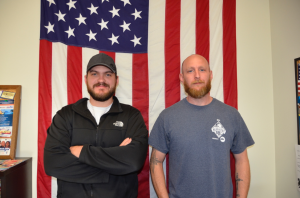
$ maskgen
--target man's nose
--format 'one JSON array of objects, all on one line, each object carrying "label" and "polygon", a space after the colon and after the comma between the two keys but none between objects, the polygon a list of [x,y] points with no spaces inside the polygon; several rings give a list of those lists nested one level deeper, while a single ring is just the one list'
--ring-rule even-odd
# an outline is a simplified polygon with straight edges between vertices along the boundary
[{"label": "man's nose", "polygon": [[105,78],[103,74],[100,74],[98,78],[98,82],[104,82],[105,80]]},{"label": "man's nose", "polygon": [[200,78],[200,72],[196,70],[195,73],[195,78],[198,79]]}]

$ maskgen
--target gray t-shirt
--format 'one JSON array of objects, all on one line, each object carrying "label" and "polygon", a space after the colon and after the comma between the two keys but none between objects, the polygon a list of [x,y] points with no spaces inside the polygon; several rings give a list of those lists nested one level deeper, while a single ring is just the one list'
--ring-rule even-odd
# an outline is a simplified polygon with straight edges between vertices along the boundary
[{"label": "gray t-shirt", "polygon": [[243,152],[246,148],[254,143],[245,123],[237,110],[215,99],[209,104],[205,106],[197,106],[191,104],[185,99],[162,111],[155,123],[149,137],[149,144],[156,149],[164,153],[169,153],[169,186],[170,198],[202,197],[221,198],[232,198],[233,191],[231,178],[230,163],[230,149],[235,155]]}]

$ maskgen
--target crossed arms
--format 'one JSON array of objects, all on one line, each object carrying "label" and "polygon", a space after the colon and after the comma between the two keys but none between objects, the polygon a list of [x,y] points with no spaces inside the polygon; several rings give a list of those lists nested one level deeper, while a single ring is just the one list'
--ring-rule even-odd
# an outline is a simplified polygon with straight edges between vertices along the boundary
[{"label": "crossed arms", "polygon": [[48,133],[44,151],[44,165],[46,174],[53,176],[65,181],[80,183],[100,183],[107,182],[109,178],[109,174],[118,175],[123,175],[136,172],[143,166],[147,154],[148,144],[148,132],[144,123],[144,121],[140,113],[136,111],[131,113],[129,122],[133,123],[128,126],[125,138],[119,146],[104,148],[100,146],[94,146],[89,144],[73,146],[71,145],[72,135],[68,121],[59,113],[55,116],[52,123],[47,132]]},{"label": "crossed arms", "polygon": [[[71,146],[70,149],[71,153],[78,158],[79,158],[81,151],[83,147],[83,145],[79,145],[81,146]],[[131,144],[132,138],[127,138],[118,146],[125,146],[129,144],[130,142]]]}]

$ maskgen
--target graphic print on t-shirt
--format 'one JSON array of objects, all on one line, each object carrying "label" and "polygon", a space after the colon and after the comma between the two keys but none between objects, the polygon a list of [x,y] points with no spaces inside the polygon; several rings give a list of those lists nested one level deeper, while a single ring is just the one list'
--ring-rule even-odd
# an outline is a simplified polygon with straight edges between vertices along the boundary
[{"label": "graphic print on t-shirt", "polygon": [[221,123],[219,119],[217,119],[217,123],[211,128],[212,132],[216,134],[217,138],[213,138],[211,139],[218,140],[220,139],[221,142],[225,142],[225,137],[222,137],[222,134],[223,136],[226,132],[226,130]]}]

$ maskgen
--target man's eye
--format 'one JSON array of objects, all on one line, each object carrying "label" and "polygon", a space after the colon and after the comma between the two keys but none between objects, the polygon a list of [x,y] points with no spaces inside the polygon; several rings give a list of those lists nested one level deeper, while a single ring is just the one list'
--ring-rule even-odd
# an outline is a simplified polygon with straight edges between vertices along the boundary
[{"label": "man's eye", "polygon": [[110,77],[112,75],[109,73],[107,73],[106,76]]}]

